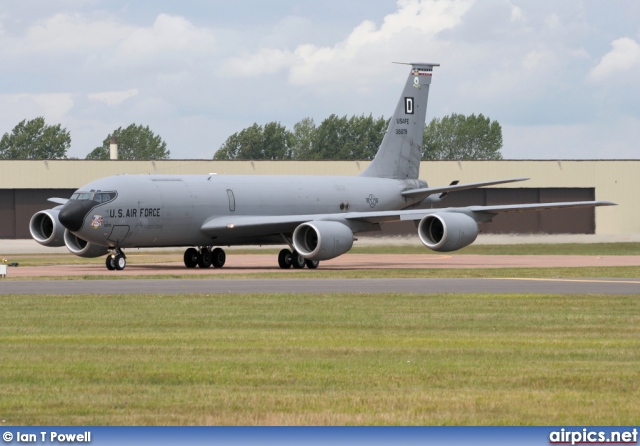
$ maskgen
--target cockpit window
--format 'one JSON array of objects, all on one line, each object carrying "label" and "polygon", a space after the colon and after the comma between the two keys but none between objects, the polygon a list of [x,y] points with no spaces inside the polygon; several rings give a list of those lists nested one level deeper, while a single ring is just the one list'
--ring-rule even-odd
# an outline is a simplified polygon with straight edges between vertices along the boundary
[{"label": "cockpit window", "polygon": [[89,200],[93,199],[93,194],[91,193],[79,192],[72,194],[71,200]]},{"label": "cockpit window", "polygon": [[71,200],[91,200],[100,203],[104,203],[113,200],[117,194],[114,192],[77,192],[72,195]]},{"label": "cockpit window", "polygon": [[94,201],[101,202],[107,202],[111,200],[115,197],[115,193],[106,193],[102,192],[104,193],[95,193],[94,196]]}]

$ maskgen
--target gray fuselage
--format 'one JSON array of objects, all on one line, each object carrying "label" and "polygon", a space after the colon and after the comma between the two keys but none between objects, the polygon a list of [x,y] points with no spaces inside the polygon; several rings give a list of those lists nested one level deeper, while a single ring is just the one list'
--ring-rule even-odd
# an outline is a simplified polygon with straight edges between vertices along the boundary
[{"label": "gray fuselage", "polygon": [[95,204],[86,215],[80,229],[73,233],[89,242],[103,246],[124,248],[133,247],[204,246],[216,245],[220,246],[258,244],[285,244],[282,235],[267,232],[251,237],[234,237],[227,235],[206,234],[200,229],[205,222],[215,218],[227,216],[274,216],[378,211],[404,209],[416,203],[401,196],[403,190],[427,186],[424,181],[361,177],[326,176],[250,176],[204,175],[118,175],[94,181],[81,188],[77,192],[116,192],[115,198],[107,202]]}]

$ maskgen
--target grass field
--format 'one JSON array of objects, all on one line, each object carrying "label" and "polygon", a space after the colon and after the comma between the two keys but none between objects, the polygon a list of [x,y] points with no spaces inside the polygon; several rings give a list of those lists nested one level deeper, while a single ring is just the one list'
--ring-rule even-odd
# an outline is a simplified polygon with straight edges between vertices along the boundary
[{"label": "grass field", "polygon": [[0,303],[0,418],[8,425],[135,425],[285,424],[290,425],[398,424],[635,425],[640,424],[640,296],[403,295],[311,294],[307,295],[227,295],[167,296],[141,295],[99,296],[1,296]]},{"label": "grass field", "polygon": [[[599,243],[587,244],[581,243],[559,244],[526,244],[518,245],[514,244],[498,245],[472,245],[455,252],[456,255],[464,254],[487,255],[588,255],[593,256],[616,255],[640,255],[640,243]],[[104,264],[104,257],[91,259],[81,258],[69,253],[61,254],[31,254],[9,255],[0,253],[0,257],[19,262],[21,266],[28,266],[82,264]],[[359,254],[416,254],[448,255],[452,253],[438,253],[430,250],[418,242],[416,245],[401,245],[356,246],[348,253]],[[125,250],[128,256],[135,259],[139,263],[181,262],[184,250],[158,251],[152,252],[131,249]],[[241,254],[269,254],[276,255],[282,247],[263,249],[234,249],[228,251],[228,255]]]}]

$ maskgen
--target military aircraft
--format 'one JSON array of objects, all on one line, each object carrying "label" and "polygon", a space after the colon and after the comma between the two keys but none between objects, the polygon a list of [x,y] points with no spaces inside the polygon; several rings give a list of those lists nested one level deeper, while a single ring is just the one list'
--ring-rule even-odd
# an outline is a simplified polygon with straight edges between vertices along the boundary
[{"label": "military aircraft", "polygon": [[351,177],[339,176],[133,175],[116,175],[94,181],[80,188],[69,199],[51,198],[59,206],[36,213],[30,220],[30,233],[36,241],[46,246],[66,246],[73,253],[82,257],[97,257],[107,254],[106,267],[110,270],[123,270],[126,265],[125,248],[160,247],[188,247],[184,253],[184,263],[187,268],[223,267],[227,256],[221,246],[246,245],[288,245],[277,255],[280,268],[317,268],[320,261],[336,258],[350,250],[356,233],[379,230],[382,224],[397,221],[415,221],[419,238],[426,247],[439,252],[453,251],[471,244],[478,235],[478,222],[489,222],[497,213],[563,208],[614,205],[606,201],[458,207],[431,209],[432,204],[443,199],[448,192],[526,180],[521,178],[466,184],[453,183],[442,187],[430,187],[418,177],[428,96],[435,63],[410,63],[410,71],[399,100],[376,156],[360,175]]}]

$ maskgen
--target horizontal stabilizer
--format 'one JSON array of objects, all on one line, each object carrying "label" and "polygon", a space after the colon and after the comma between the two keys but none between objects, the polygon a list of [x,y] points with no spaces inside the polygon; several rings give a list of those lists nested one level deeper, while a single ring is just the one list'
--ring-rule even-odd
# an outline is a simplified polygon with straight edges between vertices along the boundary
[{"label": "horizontal stabilizer", "polygon": [[452,184],[447,186],[428,188],[411,189],[402,192],[402,196],[413,199],[419,198],[423,199],[431,195],[436,194],[449,193],[449,192],[472,189],[494,185],[524,181],[528,180],[530,178],[514,178],[516,179],[511,179],[483,182],[463,184]]}]

